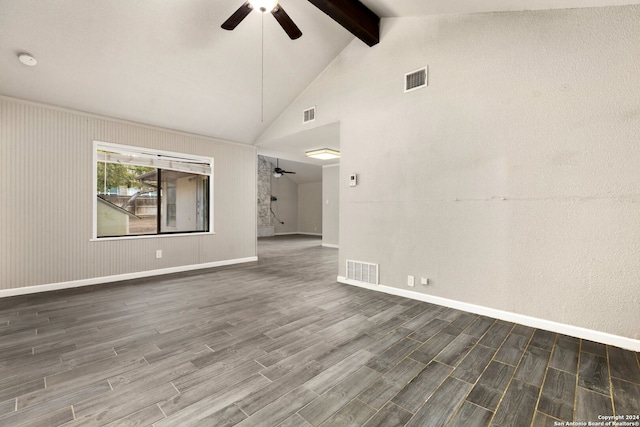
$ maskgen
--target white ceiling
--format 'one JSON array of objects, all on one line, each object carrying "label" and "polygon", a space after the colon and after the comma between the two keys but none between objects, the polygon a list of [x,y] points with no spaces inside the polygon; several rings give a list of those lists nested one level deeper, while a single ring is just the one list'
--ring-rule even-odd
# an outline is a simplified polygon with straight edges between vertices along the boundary
[{"label": "white ceiling", "polygon": [[[261,13],[254,11],[232,32],[219,27],[245,0],[0,0],[0,93],[7,95],[179,130],[250,144],[339,53],[354,37],[307,1],[281,0],[281,4],[302,30],[303,38],[291,41],[271,15],[264,15],[264,119],[262,113]],[[30,68],[18,62],[16,54],[25,50],[36,57],[38,66]]]},{"label": "white ceiling", "polygon": [[[261,29],[262,15],[254,11],[232,32],[220,28],[221,23],[242,4],[244,0],[0,0],[0,94],[253,145],[259,136],[353,39],[351,34],[305,0],[280,0],[281,4],[303,32],[302,38],[291,42],[272,16],[264,15],[264,98],[262,94]],[[640,3],[639,0],[361,0],[382,17],[604,6]],[[333,124],[259,145],[262,154],[298,161],[321,164],[304,158],[304,150],[324,147],[339,148],[339,124]],[[27,67],[18,61],[17,54],[22,51],[30,52],[39,61],[36,67]]]},{"label": "white ceiling", "polygon": [[305,152],[324,148],[328,148],[336,150],[340,150],[340,124],[336,122],[306,130],[273,140],[258,143],[258,153],[267,156],[294,161],[319,165],[327,165],[339,163],[339,159],[329,160],[320,160],[307,158]]},{"label": "white ceiling", "polygon": [[513,11],[559,9],[611,6],[633,4],[639,4],[640,0],[360,0],[381,17],[398,17],[471,13]]}]

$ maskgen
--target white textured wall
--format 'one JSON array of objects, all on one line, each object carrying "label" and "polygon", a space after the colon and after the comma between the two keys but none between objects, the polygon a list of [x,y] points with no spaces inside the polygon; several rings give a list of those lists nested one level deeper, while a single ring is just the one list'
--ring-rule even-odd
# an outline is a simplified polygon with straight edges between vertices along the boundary
[{"label": "white textured wall", "polygon": [[322,197],[322,222],[323,228],[322,243],[328,245],[339,245],[339,217],[340,169],[339,165],[323,166]]},{"label": "white textured wall", "polygon": [[279,178],[271,177],[271,194],[277,197],[278,201],[272,202],[271,207],[277,216],[285,224],[280,224],[277,219],[272,217],[272,224],[275,225],[275,234],[310,233],[322,234],[322,208],[321,204],[322,190],[322,182],[316,183],[298,184],[285,175]]},{"label": "white textured wall", "polygon": [[275,234],[298,233],[298,185],[292,180],[285,175],[281,177],[277,178],[271,177],[271,194],[277,197],[277,201],[271,203],[271,208],[276,214],[279,220],[285,223],[281,225],[277,219],[272,217],[271,223],[275,226]]},{"label": "white textured wall", "polygon": [[[0,242],[0,290],[65,282],[236,259],[256,256],[256,148],[250,147],[46,106],[0,97]],[[215,235],[146,238],[109,241],[91,241],[94,198],[92,187],[93,177],[93,140],[214,157],[213,195]],[[161,259],[154,258],[156,249],[164,251]]]},{"label": "white textured wall", "polygon": [[323,234],[322,207],[322,182],[306,183],[298,185],[298,230],[300,233],[319,234]]},{"label": "white textured wall", "polygon": [[[383,19],[381,43],[372,49],[355,40],[260,139],[264,140],[300,131],[299,112],[306,105],[318,106],[317,126],[341,120],[341,183],[353,172],[359,173],[359,187],[340,187],[340,269],[343,276],[345,258],[380,263],[380,282],[406,290],[406,275],[428,276],[433,284],[410,289],[447,298],[640,340],[640,129],[640,6],[604,8],[393,19]],[[430,65],[430,87],[407,94],[402,93],[403,74],[425,65]]]}]

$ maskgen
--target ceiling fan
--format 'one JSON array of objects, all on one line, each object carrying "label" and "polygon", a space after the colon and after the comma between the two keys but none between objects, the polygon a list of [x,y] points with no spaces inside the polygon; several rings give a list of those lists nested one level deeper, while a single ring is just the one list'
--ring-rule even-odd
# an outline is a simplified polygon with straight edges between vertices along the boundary
[{"label": "ceiling fan", "polygon": [[279,159],[276,159],[276,168],[275,166],[273,175],[275,178],[279,178],[284,174],[296,174],[296,172],[288,171],[285,170],[281,168],[279,168]]},{"label": "ceiling fan", "polygon": [[280,5],[279,6],[278,0],[247,0],[244,4],[237,9],[221,26],[223,29],[232,30],[244,20],[253,9],[256,9],[263,13],[270,12],[290,38],[290,39],[294,40],[300,37],[302,33],[298,27]]}]

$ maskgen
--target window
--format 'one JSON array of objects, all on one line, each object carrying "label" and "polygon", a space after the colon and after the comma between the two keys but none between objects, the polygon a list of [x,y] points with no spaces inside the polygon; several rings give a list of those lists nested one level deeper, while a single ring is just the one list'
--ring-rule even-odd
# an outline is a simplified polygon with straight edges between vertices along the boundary
[{"label": "window", "polygon": [[94,236],[97,238],[210,232],[211,205],[210,201],[213,159],[184,154],[172,153],[100,142],[95,141],[94,146],[95,169],[94,180],[95,185]]}]

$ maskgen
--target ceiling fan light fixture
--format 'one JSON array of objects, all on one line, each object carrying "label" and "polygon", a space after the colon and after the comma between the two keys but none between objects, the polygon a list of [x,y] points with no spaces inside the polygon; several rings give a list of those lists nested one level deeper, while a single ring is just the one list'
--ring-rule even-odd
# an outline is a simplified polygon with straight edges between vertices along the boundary
[{"label": "ceiling fan light fixture", "polygon": [[305,153],[307,157],[316,159],[325,160],[335,159],[340,157],[340,152],[332,149],[325,148],[323,149],[313,150]]},{"label": "ceiling fan light fixture", "polygon": [[283,174],[279,172],[274,172],[273,175],[276,178],[280,178]]},{"label": "ceiling fan light fixture", "polygon": [[18,58],[21,63],[28,66],[33,66],[37,65],[37,61],[31,54],[24,52],[22,52],[18,54]]},{"label": "ceiling fan light fixture", "polygon": [[255,9],[260,11],[263,13],[270,12],[274,10],[277,6],[278,4],[278,0],[248,0],[250,5]]}]

